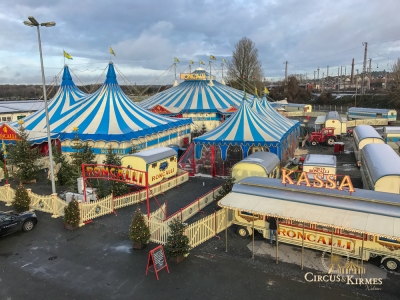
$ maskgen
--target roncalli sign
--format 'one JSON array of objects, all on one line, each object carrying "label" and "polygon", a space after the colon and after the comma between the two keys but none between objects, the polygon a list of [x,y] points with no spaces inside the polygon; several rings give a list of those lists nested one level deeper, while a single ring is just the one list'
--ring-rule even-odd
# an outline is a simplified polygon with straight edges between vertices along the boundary
[{"label": "roncalli sign", "polygon": [[147,173],[143,171],[133,169],[119,166],[103,165],[82,165],[82,174],[84,178],[94,178],[112,180],[117,181],[121,181],[130,184],[141,186],[146,186],[147,178]]}]

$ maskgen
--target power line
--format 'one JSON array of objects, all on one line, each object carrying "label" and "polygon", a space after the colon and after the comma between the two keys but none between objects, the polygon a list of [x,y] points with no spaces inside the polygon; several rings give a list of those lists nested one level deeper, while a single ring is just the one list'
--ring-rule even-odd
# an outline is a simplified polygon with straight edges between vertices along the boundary
[{"label": "power line", "polygon": [[302,61],[294,62],[295,63],[299,63],[311,61],[320,59],[329,57],[344,53],[350,51],[357,49],[363,46],[359,46],[351,49],[350,49],[340,52],[330,55],[326,56],[313,59],[306,60]]}]

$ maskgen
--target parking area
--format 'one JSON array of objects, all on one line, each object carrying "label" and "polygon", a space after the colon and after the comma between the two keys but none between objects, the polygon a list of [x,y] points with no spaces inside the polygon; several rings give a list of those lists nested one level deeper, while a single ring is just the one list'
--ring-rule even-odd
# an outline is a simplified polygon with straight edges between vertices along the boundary
[{"label": "parking area", "polygon": [[[74,231],[64,230],[62,219],[52,219],[49,214],[38,212],[39,223],[35,229],[28,233],[17,233],[2,239],[0,252],[1,280],[0,299],[44,299],[48,298],[67,299],[130,299],[134,298],[147,299],[245,299],[252,295],[251,299],[265,299],[266,294],[282,299],[300,299],[319,298],[320,293],[326,293],[327,289],[304,282],[301,277],[282,276],[286,267],[282,264],[279,268],[281,272],[271,272],[270,266],[276,270],[277,266],[267,259],[257,258],[257,263],[248,259],[249,251],[244,246],[240,250],[243,260],[236,259],[234,254],[225,253],[220,245],[216,246],[214,242],[222,242],[216,238],[211,241],[212,253],[209,247],[194,249],[186,260],[178,264],[169,263],[170,271],[169,275],[164,269],[159,273],[160,281],[156,280],[154,273],[145,274],[148,251],[157,245],[150,244],[143,250],[133,250],[126,234],[107,225],[106,219],[124,217],[111,215],[106,216]],[[324,299],[336,299],[342,296],[365,298],[350,291],[345,291],[331,287],[329,295]],[[0,210],[8,210],[1,203]]]}]

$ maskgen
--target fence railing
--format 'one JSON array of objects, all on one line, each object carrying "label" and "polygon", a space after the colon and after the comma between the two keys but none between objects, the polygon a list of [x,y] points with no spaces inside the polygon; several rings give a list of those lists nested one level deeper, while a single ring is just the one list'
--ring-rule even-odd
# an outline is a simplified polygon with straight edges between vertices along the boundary
[{"label": "fence railing", "polygon": [[[135,204],[146,200],[147,196],[146,190],[141,190],[133,193],[117,197],[110,195],[96,201],[86,202],[79,201],[81,218],[80,221],[81,225],[88,221],[101,216],[111,213],[116,209]],[[64,216],[64,209],[67,205],[66,201],[59,198],[57,194],[47,195],[39,195],[31,191],[31,189],[26,189],[31,200],[30,209],[51,213],[52,213],[52,217]],[[178,175],[153,187],[149,188],[149,198],[162,193],[179,185],[189,180],[188,173],[182,170],[178,170]],[[11,206],[15,195],[15,190],[11,188],[9,184],[0,187],[0,201],[6,202],[6,206]],[[164,220],[165,216],[161,219]]]},{"label": "fence railing", "polygon": [[187,220],[194,215],[200,211],[214,200],[216,195],[218,195],[219,192],[222,188],[222,186],[217,186],[219,187],[215,188],[209,192],[202,196],[198,198],[194,201],[173,214],[167,217],[166,221],[168,222],[175,218],[179,218],[181,222],[183,222]]},{"label": "fence railing", "polygon": [[[185,232],[189,240],[189,244],[193,248],[210,239],[215,236],[223,230],[229,227],[233,222],[233,211],[224,208],[209,215],[187,226]],[[160,215],[159,211],[152,213],[148,223],[150,228],[151,236],[150,241],[165,245],[170,234],[169,224],[173,219],[178,218],[184,220],[190,218],[192,215],[186,215],[180,211],[172,215],[163,221],[155,215]],[[199,205],[201,202],[206,200],[208,195],[210,198],[211,191],[199,199],[186,208],[192,207],[193,204]],[[216,190],[221,188],[219,186]]]}]

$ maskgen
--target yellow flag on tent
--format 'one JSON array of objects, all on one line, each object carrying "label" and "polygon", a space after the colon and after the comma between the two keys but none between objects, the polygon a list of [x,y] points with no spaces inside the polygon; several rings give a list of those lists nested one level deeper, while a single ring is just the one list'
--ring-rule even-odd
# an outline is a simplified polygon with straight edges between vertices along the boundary
[{"label": "yellow flag on tent", "polygon": [[3,154],[8,154],[6,152],[6,148],[3,138],[2,141],[2,150]]},{"label": "yellow flag on tent", "polygon": [[174,62],[179,63],[180,62],[179,59],[175,57],[174,60]]},{"label": "yellow flag on tent", "polygon": [[268,95],[269,95],[269,91],[267,87],[264,88],[264,93]]},{"label": "yellow flag on tent", "polygon": [[224,63],[226,63],[228,62],[224,59],[222,59],[223,64]]},{"label": "yellow flag on tent", "polygon": [[115,57],[116,55],[114,51],[110,45],[110,54],[113,54]]},{"label": "yellow flag on tent", "polygon": [[200,59],[200,64],[205,65],[203,61],[201,60]]},{"label": "yellow flag on tent", "polygon": [[212,60],[216,60],[216,57],[212,55],[210,55],[210,59]]},{"label": "yellow flag on tent", "polygon": [[63,49],[64,56],[65,58],[73,60],[71,59],[73,59],[72,56],[65,51]]},{"label": "yellow flag on tent", "polygon": [[194,61],[190,60],[189,62],[190,64],[194,64]]}]

